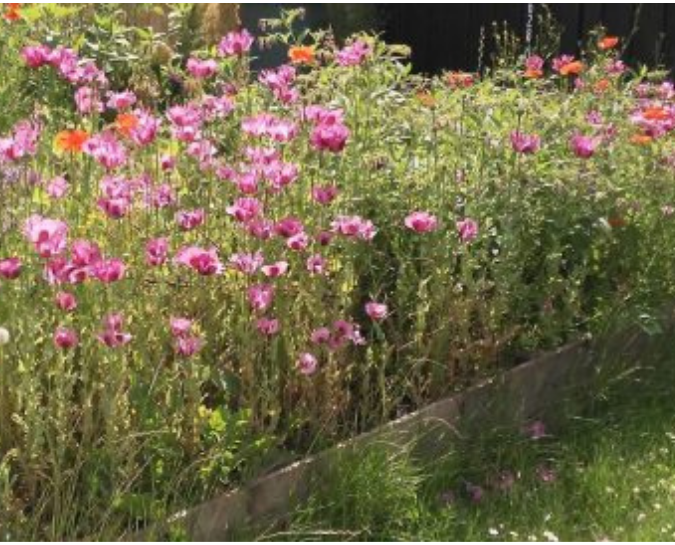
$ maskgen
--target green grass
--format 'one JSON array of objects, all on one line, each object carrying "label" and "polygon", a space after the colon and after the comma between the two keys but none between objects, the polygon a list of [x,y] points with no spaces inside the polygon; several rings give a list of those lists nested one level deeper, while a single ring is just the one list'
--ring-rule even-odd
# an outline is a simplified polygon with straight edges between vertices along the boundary
[{"label": "green grass", "polygon": [[[262,533],[260,539],[324,540],[544,540],[670,540],[675,539],[675,355],[669,354],[632,368],[603,386],[586,408],[566,418],[546,437],[534,441],[521,433],[490,430],[464,444],[459,443],[454,452],[430,465],[417,462],[408,451],[392,454],[379,446],[339,464],[310,501],[295,512],[286,528]],[[467,483],[483,486],[483,500],[474,503],[467,492]],[[504,471],[516,476],[514,484],[505,491],[497,484]],[[548,468],[556,474],[554,482],[543,482],[537,468]]]}]

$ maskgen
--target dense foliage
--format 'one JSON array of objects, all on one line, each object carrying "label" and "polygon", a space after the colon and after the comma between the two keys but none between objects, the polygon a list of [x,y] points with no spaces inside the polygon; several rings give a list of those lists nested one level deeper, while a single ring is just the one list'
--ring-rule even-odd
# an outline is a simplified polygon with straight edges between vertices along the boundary
[{"label": "dense foliage", "polygon": [[218,46],[182,53],[180,10],[174,16],[174,34],[163,36],[123,26],[112,13],[86,18],[75,8],[7,5],[0,29],[0,204],[0,522],[4,536],[66,538],[117,534],[205,496],[295,452],[346,437],[442,396],[480,375],[599,328],[616,315],[649,322],[650,313],[672,295],[675,235],[672,130],[675,126],[674,86],[647,72],[631,73],[618,58],[619,40],[600,34],[583,58],[530,54],[482,75],[452,73],[430,79],[412,76],[403,49],[363,34],[338,47],[329,33],[293,32],[294,12],[266,23],[262,43],[288,46],[289,63],[253,74],[250,52],[256,38],[246,30],[230,32]]}]

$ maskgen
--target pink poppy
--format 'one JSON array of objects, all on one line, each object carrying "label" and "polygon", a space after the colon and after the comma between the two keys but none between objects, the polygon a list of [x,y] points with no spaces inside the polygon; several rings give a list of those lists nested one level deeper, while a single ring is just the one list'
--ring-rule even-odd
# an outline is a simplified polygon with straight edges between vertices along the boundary
[{"label": "pink poppy", "polygon": [[145,251],[145,260],[148,265],[157,267],[163,265],[166,261],[168,257],[168,240],[165,238],[150,239],[146,244]]},{"label": "pink poppy", "polygon": [[388,306],[385,304],[372,301],[365,304],[365,312],[372,320],[376,321],[380,321],[384,319],[388,316]]},{"label": "pink poppy", "polygon": [[307,376],[313,375],[316,371],[318,366],[318,362],[315,356],[309,353],[304,353],[299,356],[296,364],[299,372],[304,375]]},{"label": "pink poppy", "polygon": [[53,339],[55,346],[61,349],[66,350],[73,348],[78,344],[78,338],[77,333],[73,330],[64,327],[60,327],[56,329],[54,334]]},{"label": "pink poppy", "polygon": [[437,218],[433,215],[427,212],[421,211],[417,211],[410,214],[405,218],[404,223],[407,228],[419,233],[427,233],[436,230],[438,223]]},{"label": "pink poppy", "polygon": [[17,278],[20,276],[22,269],[22,263],[20,259],[16,257],[7,258],[0,261],[0,278],[3,278],[7,280],[12,280]]}]

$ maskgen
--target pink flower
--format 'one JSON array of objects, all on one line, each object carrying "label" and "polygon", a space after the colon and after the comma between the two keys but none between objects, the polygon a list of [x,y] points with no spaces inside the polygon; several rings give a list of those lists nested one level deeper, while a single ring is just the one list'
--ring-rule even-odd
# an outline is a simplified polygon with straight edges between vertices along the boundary
[{"label": "pink flower", "polygon": [[188,335],[191,331],[193,326],[193,321],[189,319],[180,317],[170,317],[170,327],[172,335],[177,338]]},{"label": "pink flower", "polygon": [[237,56],[242,56],[250,50],[253,44],[254,40],[253,36],[245,29],[230,32],[224,37],[223,37],[218,47],[218,49],[221,55],[226,57]]},{"label": "pink flower", "polygon": [[258,80],[269,89],[277,100],[284,104],[290,104],[296,102],[299,97],[299,92],[293,88],[296,77],[296,69],[290,65],[283,65],[275,69],[262,70]]},{"label": "pink flower", "polygon": [[221,274],[223,270],[223,266],[219,259],[216,248],[212,248],[208,250],[194,246],[189,246],[181,248],[174,259],[175,263],[191,268],[199,274],[203,276],[208,276]]},{"label": "pink flower", "polygon": [[328,246],[331,242],[333,238],[333,233],[326,231],[324,231],[319,233],[316,237],[316,242],[321,246]]},{"label": "pink flower", "polygon": [[187,70],[195,78],[203,79],[211,77],[217,73],[218,69],[218,65],[216,61],[212,59],[202,60],[193,57],[187,60]]},{"label": "pink flower", "polygon": [[371,46],[362,40],[358,40],[353,43],[345,47],[336,53],[336,60],[339,65],[347,67],[361,65],[372,52]]},{"label": "pink flower", "polygon": [[259,319],[256,323],[256,327],[260,333],[266,336],[272,336],[278,333],[280,328],[278,319],[272,319],[264,317]]},{"label": "pink flower", "polygon": [[260,215],[262,211],[262,205],[257,199],[253,198],[244,197],[236,200],[234,204],[226,208],[226,212],[240,222],[247,223]]},{"label": "pink flower", "polygon": [[20,276],[22,269],[22,264],[21,260],[17,257],[13,257],[0,260],[0,278],[8,280],[12,280],[17,278]]},{"label": "pink flower", "polygon": [[314,200],[318,203],[322,205],[327,205],[333,202],[338,195],[338,191],[337,187],[333,186],[317,186],[312,189],[312,196]]},{"label": "pink flower", "polygon": [[329,328],[325,327],[321,327],[313,331],[311,335],[311,339],[312,343],[319,345],[328,344],[331,338],[331,332]]},{"label": "pink flower", "polygon": [[242,128],[243,132],[249,135],[259,137],[267,137],[272,139],[277,142],[282,143],[288,142],[294,138],[298,132],[298,127],[295,122],[283,119],[267,113],[263,113],[253,117],[242,120]]},{"label": "pink flower", "polygon": [[264,264],[264,255],[259,251],[254,254],[235,254],[230,258],[229,262],[232,267],[241,272],[248,275],[251,275],[257,272]]},{"label": "pink flower", "polygon": [[63,177],[60,176],[55,178],[48,182],[46,189],[47,194],[53,199],[60,199],[66,196],[69,189],[69,184],[67,180]]},{"label": "pink flower", "polygon": [[348,139],[350,135],[349,129],[344,125],[340,123],[329,124],[319,123],[313,130],[310,136],[310,142],[313,147],[320,151],[329,151],[334,153],[338,153],[344,150]]},{"label": "pink flower", "polygon": [[301,221],[294,217],[287,217],[279,221],[276,225],[274,229],[276,234],[287,239],[299,234],[304,231],[304,227]]},{"label": "pink flower", "polygon": [[518,153],[527,154],[531,154],[535,153],[539,150],[541,142],[539,135],[530,135],[517,131],[511,132],[510,138],[513,150]]},{"label": "pink flower", "polygon": [[318,362],[315,356],[309,353],[304,353],[299,356],[296,365],[299,372],[304,375],[307,376],[313,375],[316,371],[318,366]]},{"label": "pink flower", "polygon": [[304,118],[317,125],[326,125],[328,126],[337,124],[339,125],[344,123],[344,113],[342,109],[329,109],[319,105],[311,105],[306,107],[303,111]]},{"label": "pink flower", "polygon": [[126,271],[126,265],[119,259],[112,259],[108,260],[104,260],[99,262],[93,266],[92,271],[93,276],[103,283],[112,283],[123,279]]},{"label": "pink flower", "polygon": [[134,114],[137,120],[137,125],[130,129],[129,136],[132,142],[141,147],[147,146],[155,141],[160,128],[161,122],[159,119],[153,116],[148,112],[144,110],[135,110]]},{"label": "pink flower", "polygon": [[62,292],[57,293],[55,300],[56,306],[61,310],[65,312],[70,312],[74,311],[77,307],[77,301],[75,297],[72,293],[62,291]]},{"label": "pink flower", "polygon": [[188,104],[184,105],[175,105],[168,109],[167,116],[172,125],[183,128],[190,127],[197,127],[201,126],[203,119],[201,110],[193,104]]},{"label": "pink flower", "polygon": [[66,350],[73,348],[78,344],[78,337],[75,331],[64,327],[60,327],[56,329],[54,334],[53,339],[55,346],[61,349]]},{"label": "pink flower", "polygon": [[21,121],[13,127],[11,136],[4,138],[0,138],[0,164],[4,161],[13,162],[17,161],[29,155],[35,155],[40,134],[42,128],[37,124],[30,121]]},{"label": "pink flower", "polygon": [[332,231],[348,238],[357,238],[362,240],[369,241],[373,239],[377,232],[372,222],[364,219],[359,216],[339,216],[331,223]]},{"label": "pink flower", "polygon": [[104,212],[110,219],[120,219],[126,216],[131,209],[132,203],[129,197],[119,197],[113,198],[103,197],[98,200],[97,203],[98,208]]},{"label": "pink flower", "polygon": [[125,164],[127,160],[127,153],[125,148],[117,139],[112,132],[109,131],[93,136],[86,141],[83,146],[83,152],[95,159],[99,164],[108,170],[112,170]]},{"label": "pink flower", "polygon": [[580,134],[574,134],[570,140],[570,146],[577,157],[586,159],[592,157],[599,143],[598,139],[591,137],[584,136]]},{"label": "pink flower", "polygon": [[235,108],[235,103],[233,99],[227,95],[223,95],[219,97],[208,95],[202,98],[202,109],[204,113],[204,117],[208,120],[223,119],[229,115]]},{"label": "pink flower", "polygon": [[205,220],[205,213],[203,209],[196,209],[198,210],[186,211],[179,211],[176,215],[176,219],[179,226],[183,231],[190,231],[202,225]]},{"label": "pink flower", "polygon": [[418,233],[427,233],[436,230],[438,223],[437,218],[433,215],[427,212],[421,211],[415,211],[407,216],[404,221],[405,227]]},{"label": "pink flower", "polygon": [[263,274],[269,278],[278,278],[285,275],[288,271],[290,265],[285,261],[280,261],[269,265],[263,266],[261,270],[262,270]]},{"label": "pink flower", "polygon": [[294,251],[302,251],[306,249],[309,245],[311,241],[309,236],[305,233],[301,232],[287,239],[286,244],[288,248]]},{"label": "pink flower", "polygon": [[165,154],[161,158],[161,162],[160,162],[162,170],[166,172],[166,171],[170,171],[174,169],[176,164],[176,157],[174,156]]},{"label": "pink flower", "polygon": [[174,205],[177,199],[174,189],[168,184],[162,184],[157,187],[154,190],[149,196],[147,200],[149,205],[160,209]]},{"label": "pink flower", "polygon": [[122,110],[129,108],[135,104],[137,100],[136,95],[131,91],[127,91],[120,92],[112,92],[108,93],[107,107],[111,109]]},{"label": "pink flower", "polygon": [[176,339],[175,344],[175,350],[177,354],[183,357],[190,358],[197,354],[203,347],[203,339],[199,337],[190,335],[182,336]]},{"label": "pink flower", "polygon": [[34,246],[40,257],[48,258],[61,254],[66,247],[67,243],[68,225],[61,221],[44,218],[38,215],[33,215],[26,222],[24,231],[28,239]]},{"label": "pink flower", "polygon": [[320,254],[316,254],[309,257],[306,262],[306,266],[307,270],[310,274],[317,275],[323,275],[326,271],[326,261]]},{"label": "pink flower", "polygon": [[85,240],[75,240],[71,246],[71,258],[74,265],[81,268],[92,267],[101,261],[102,257],[101,251],[98,245],[93,242]]},{"label": "pink flower", "polygon": [[556,72],[560,72],[563,67],[575,61],[574,56],[565,54],[560,56],[553,59],[552,63],[552,67]]},{"label": "pink flower", "polygon": [[533,72],[539,72],[543,70],[544,66],[544,59],[537,55],[530,55],[525,61],[525,66],[526,70]]},{"label": "pink flower", "polygon": [[247,223],[246,228],[249,234],[254,237],[261,240],[267,240],[271,238],[273,233],[274,225],[271,221],[266,220],[262,219],[253,219]]},{"label": "pink flower", "polygon": [[478,235],[479,228],[478,223],[474,220],[470,218],[466,218],[461,220],[456,223],[458,234],[462,242],[468,243],[474,240]]},{"label": "pink flower", "polygon": [[362,336],[358,325],[349,322],[344,320],[336,320],[333,325],[333,330],[328,343],[331,350],[336,350],[341,348],[348,342],[358,346],[366,343]]},{"label": "pink flower", "polygon": [[145,255],[146,263],[151,266],[160,266],[164,264],[168,257],[168,240],[165,238],[158,238],[147,241],[145,249]]},{"label": "pink flower", "polygon": [[38,46],[28,46],[23,48],[21,55],[27,66],[31,68],[39,68],[49,63],[49,56],[51,49],[45,45],[40,45]]},{"label": "pink flower", "polygon": [[258,284],[249,288],[248,293],[248,299],[250,304],[254,311],[261,312],[265,311],[272,303],[275,291],[273,286],[269,284]]},{"label": "pink flower", "polygon": [[123,328],[124,318],[122,314],[110,314],[103,319],[103,330],[97,337],[100,342],[110,348],[115,348],[123,346],[127,344],[131,341],[132,337],[129,333],[123,332]]},{"label": "pink flower", "polygon": [[372,320],[376,321],[380,321],[386,318],[388,314],[388,305],[372,301],[365,304],[365,312]]},{"label": "pink flower", "polygon": [[75,93],[74,97],[79,114],[91,114],[97,112],[99,113],[104,111],[104,106],[100,99],[96,90],[90,87],[80,87]]}]

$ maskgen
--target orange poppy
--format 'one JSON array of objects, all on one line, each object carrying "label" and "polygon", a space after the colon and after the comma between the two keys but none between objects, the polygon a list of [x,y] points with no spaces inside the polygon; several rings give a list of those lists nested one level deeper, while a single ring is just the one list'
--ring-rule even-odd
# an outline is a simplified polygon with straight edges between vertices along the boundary
[{"label": "orange poppy", "polygon": [[436,101],[434,97],[430,92],[426,91],[421,91],[416,94],[417,99],[424,107],[432,108],[436,106]]},{"label": "orange poppy", "polygon": [[9,4],[7,10],[3,13],[3,17],[6,21],[10,22],[14,22],[20,20],[21,18],[20,8],[20,4]]},{"label": "orange poppy", "polygon": [[643,110],[642,114],[645,119],[651,121],[662,121],[666,120],[670,118],[670,113],[662,107],[656,106],[651,106],[653,107],[648,107]]},{"label": "orange poppy", "polygon": [[619,42],[619,38],[614,36],[606,36],[600,40],[598,44],[599,49],[603,50],[609,50],[615,48]]},{"label": "orange poppy", "polygon": [[294,46],[289,49],[288,54],[289,59],[292,63],[297,64],[310,64],[314,62],[315,58],[315,51],[313,47],[309,46]]},{"label": "orange poppy", "polygon": [[83,130],[64,130],[57,134],[54,140],[54,147],[56,151],[63,152],[70,152],[72,153],[81,152],[84,144],[89,138],[89,134]]},{"label": "orange poppy", "polygon": [[524,77],[530,79],[538,79],[542,77],[543,77],[543,71],[538,69],[527,69],[524,73]]},{"label": "orange poppy", "polygon": [[129,136],[133,130],[137,128],[139,124],[139,120],[137,116],[133,114],[127,113],[123,113],[116,116],[115,127],[119,132],[125,136]]},{"label": "orange poppy", "polygon": [[647,145],[653,141],[653,137],[647,134],[638,133],[631,136],[630,142],[636,145]]},{"label": "orange poppy", "polygon": [[558,72],[563,76],[574,75],[579,75],[584,69],[584,64],[580,61],[573,61],[563,65]]},{"label": "orange poppy", "polygon": [[597,94],[601,94],[605,92],[610,88],[611,82],[607,79],[601,79],[594,84],[593,89]]},{"label": "orange poppy", "polygon": [[474,83],[474,75],[470,73],[462,72],[449,72],[446,77],[447,84],[452,88],[464,88],[472,86]]}]

